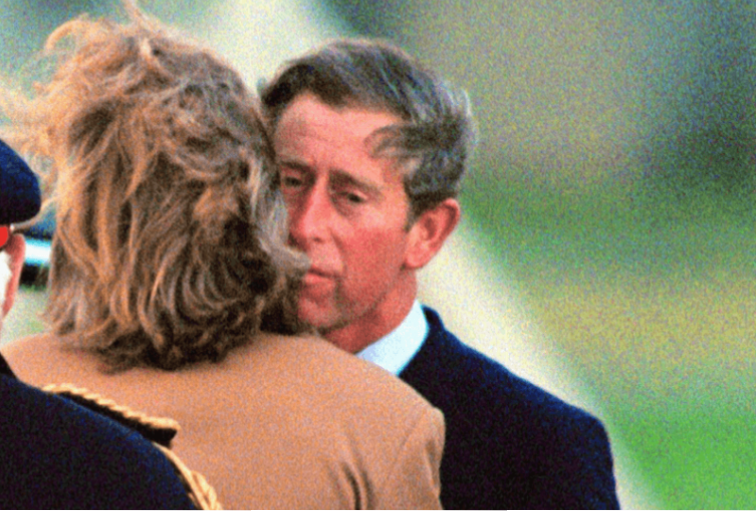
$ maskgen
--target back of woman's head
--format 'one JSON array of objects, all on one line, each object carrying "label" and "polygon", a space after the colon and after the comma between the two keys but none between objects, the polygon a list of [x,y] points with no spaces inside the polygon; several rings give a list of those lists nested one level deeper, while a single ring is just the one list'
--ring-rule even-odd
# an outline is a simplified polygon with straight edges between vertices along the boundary
[{"label": "back of woman's head", "polygon": [[287,313],[288,290],[302,270],[303,262],[285,247],[285,214],[273,186],[274,176],[270,146],[259,117],[258,107],[235,72],[218,57],[172,34],[128,5],[130,24],[83,18],[64,24],[49,37],[48,50],[55,52],[55,71],[50,80],[37,87],[21,125],[21,148],[51,159],[46,184],[56,211],[57,228],[52,251],[47,318],[54,333],[75,345],[98,352],[115,368],[144,363],[170,369],[198,360],[216,360],[265,326],[262,317]]}]

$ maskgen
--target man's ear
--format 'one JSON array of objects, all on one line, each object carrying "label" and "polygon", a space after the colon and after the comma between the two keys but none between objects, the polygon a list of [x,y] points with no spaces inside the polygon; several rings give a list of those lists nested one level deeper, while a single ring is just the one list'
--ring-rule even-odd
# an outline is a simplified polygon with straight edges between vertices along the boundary
[{"label": "man's ear", "polygon": [[424,267],[439,251],[447,238],[455,229],[461,219],[461,207],[456,199],[450,198],[445,200],[433,208],[423,212],[410,228],[408,245],[404,263],[405,268],[415,270]]},{"label": "man's ear", "polygon": [[6,316],[10,310],[13,304],[17,290],[19,286],[24,260],[26,247],[25,240],[22,235],[13,235],[10,240],[8,245],[4,249],[10,258],[10,267],[12,275],[7,285],[5,296],[5,300],[2,307],[2,317]]}]

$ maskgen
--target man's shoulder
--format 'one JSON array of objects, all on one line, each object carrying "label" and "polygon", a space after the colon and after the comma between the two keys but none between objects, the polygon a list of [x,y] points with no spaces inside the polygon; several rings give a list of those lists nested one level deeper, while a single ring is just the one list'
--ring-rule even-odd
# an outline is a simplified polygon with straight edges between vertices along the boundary
[{"label": "man's shoulder", "polygon": [[447,425],[447,440],[442,469],[442,504],[450,508],[617,508],[617,503],[610,445],[605,429],[598,419],[511,372],[498,362],[463,343],[446,329],[435,310],[424,308],[430,331],[423,346],[400,376],[445,413]]},{"label": "man's shoulder", "polygon": [[501,363],[465,344],[445,328],[437,312],[427,307],[423,307],[429,326],[428,338],[421,349],[402,374],[402,378],[418,388],[423,395],[439,393],[439,399],[467,401],[466,414],[472,409],[483,409],[488,416],[494,411],[511,412],[515,408],[521,418],[525,414],[556,420],[570,419],[580,421],[595,420],[590,414],[565,402],[552,394],[510,371]]},{"label": "man's shoulder", "polygon": [[[29,386],[10,376],[2,375],[0,379],[0,416],[13,417],[14,421],[3,421],[0,425],[0,434],[13,449],[0,449],[0,477],[11,473],[14,484],[12,500],[5,502],[13,507],[62,507],[73,506],[83,508],[106,505],[116,499],[126,507],[183,508],[192,507],[185,490],[166,457],[138,434],[98,414],[60,397],[51,395]],[[36,493],[33,488],[45,489]]]}]

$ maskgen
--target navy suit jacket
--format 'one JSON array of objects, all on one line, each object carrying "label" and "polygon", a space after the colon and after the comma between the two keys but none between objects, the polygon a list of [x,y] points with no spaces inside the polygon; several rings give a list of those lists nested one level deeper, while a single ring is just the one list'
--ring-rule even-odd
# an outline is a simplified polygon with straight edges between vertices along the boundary
[{"label": "navy suit jacket", "polygon": [[0,509],[195,509],[168,459],[141,435],[66,399],[51,395],[24,384],[14,377],[5,360],[0,355]]},{"label": "navy suit jacket", "polygon": [[444,507],[451,509],[618,509],[612,458],[607,433],[598,420],[513,374],[500,364],[463,344],[444,327],[439,316],[434,310],[423,307],[429,326],[429,334],[420,350],[399,376],[444,413],[447,427],[446,444],[441,467],[441,500]]}]

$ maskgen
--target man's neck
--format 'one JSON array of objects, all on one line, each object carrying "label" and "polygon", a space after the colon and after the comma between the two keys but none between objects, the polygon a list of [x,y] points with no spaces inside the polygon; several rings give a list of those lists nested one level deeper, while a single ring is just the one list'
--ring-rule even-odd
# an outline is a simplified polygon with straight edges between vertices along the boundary
[{"label": "man's neck", "polygon": [[417,282],[413,277],[402,293],[392,293],[393,296],[384,297],[381,303],[383,307],[379,306],[375,307],[356,320],[344,326],[322,334],[328,341],[344,350],[354,354],[358,352],[387,335],[399,326],[409,313],[416,298],[417,292]]}]

